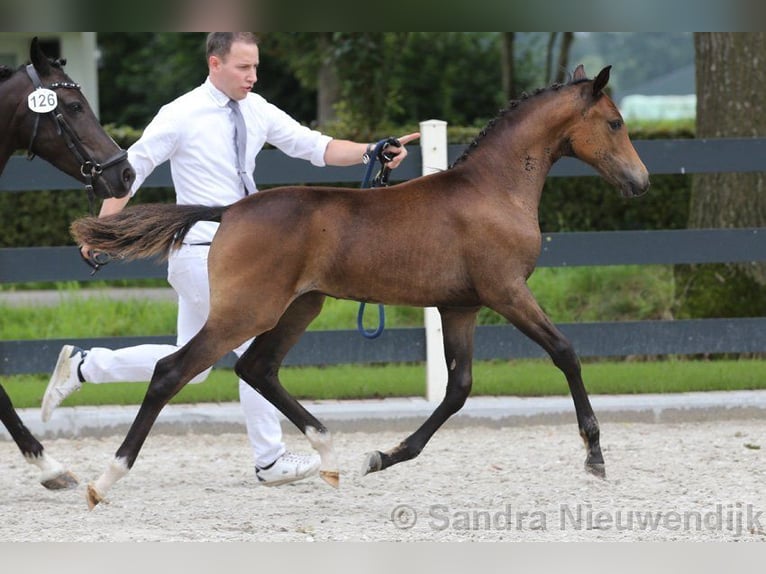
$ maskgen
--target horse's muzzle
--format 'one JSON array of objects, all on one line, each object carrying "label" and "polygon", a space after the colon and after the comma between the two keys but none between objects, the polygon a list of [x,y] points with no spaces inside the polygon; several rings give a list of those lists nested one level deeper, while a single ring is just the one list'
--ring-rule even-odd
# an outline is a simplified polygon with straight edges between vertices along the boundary
[{"label": "horse's muzzle", "polygon": [[125,160],[101,172],[94,182],[94,191],[100,198],[121,198],[129,194],[136,177],[136,173],[130,164]]},{"label": "horse's muzzle", "polygon": [[624,198],[636,198],[641,196],[645,194],[648,190],[650,186],[648,178],[645,182],[638,184],[634,182],[629,182],[625,184],[621,187],[621,192]]}]

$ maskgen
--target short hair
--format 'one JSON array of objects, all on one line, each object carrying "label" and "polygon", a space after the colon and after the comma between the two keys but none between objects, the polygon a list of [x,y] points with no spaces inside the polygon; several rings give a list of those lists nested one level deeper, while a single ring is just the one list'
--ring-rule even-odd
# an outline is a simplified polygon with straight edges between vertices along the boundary
[{"label": "short hair", "polygon": [[230,52],[232,44],[236,41],[252,44],[258,44],[258,39],[255,33],[249,32],[212,32],[207,35],[206,50],[206,59],[213,55],[223,58]]}]

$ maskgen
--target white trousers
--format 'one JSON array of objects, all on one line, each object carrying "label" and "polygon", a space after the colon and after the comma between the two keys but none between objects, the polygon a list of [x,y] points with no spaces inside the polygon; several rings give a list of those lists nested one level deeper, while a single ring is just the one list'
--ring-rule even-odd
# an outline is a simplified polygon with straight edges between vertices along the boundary
[{"label": "white trousers", "polygon": [[[168,267],[168,280],[178,295],[177,345],[142,345],[114,350],[103,348],[94,348],[89,351],[81,368],[81,372],[87,383],[99,383],[150,381],[158,360],[174,352],[192,338],[203,327],[209,312],[209,286],[207,266],[208,246],[184,246],[170,255]],[[256,466],[268,466],[285,452],[280,423],[276,409],[247,383],[239,379],[239,397],[243,408],[248,436]],[[193,378],[192,383],[205,381],[210,369]],[[234,351],[240,357],[252,342],[248,341]]]}]

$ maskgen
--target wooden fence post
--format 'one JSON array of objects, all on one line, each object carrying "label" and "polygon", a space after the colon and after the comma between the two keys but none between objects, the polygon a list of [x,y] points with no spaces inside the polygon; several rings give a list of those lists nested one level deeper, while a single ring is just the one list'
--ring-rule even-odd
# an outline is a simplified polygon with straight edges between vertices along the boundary
[{"label": "wooden fence post", "polygon": [[[442,334],[442,328],[440,316],[437,309],[433,307],[424,308],[424,319],[426,342],[426,397],[428,401],[437,402],[441,401],[445,394],[447,379],[447,372]],[[429,120],[420,123],[422,163],[422,174],[424,175],[448,169],[447,136],[447,122],[439,120]]]}]

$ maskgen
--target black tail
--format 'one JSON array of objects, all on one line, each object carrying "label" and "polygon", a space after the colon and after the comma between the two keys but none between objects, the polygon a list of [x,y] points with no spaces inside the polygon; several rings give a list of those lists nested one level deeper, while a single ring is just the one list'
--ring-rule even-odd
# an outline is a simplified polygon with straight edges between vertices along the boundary
[{"label": "black tail", "polygon": [[220,221],[222,215],[230,206],[213,207],[194,205],[182,205],[153,203],[131,206],[116,214],[104,217],[86,217],[75,220],[71,225],[70,232],[79,245],[87,245],[93,250],[107,253],[115,257],[127,260],[154,257],[166,259],[171,249],[178,249],[192,225],[200,221]]}]

